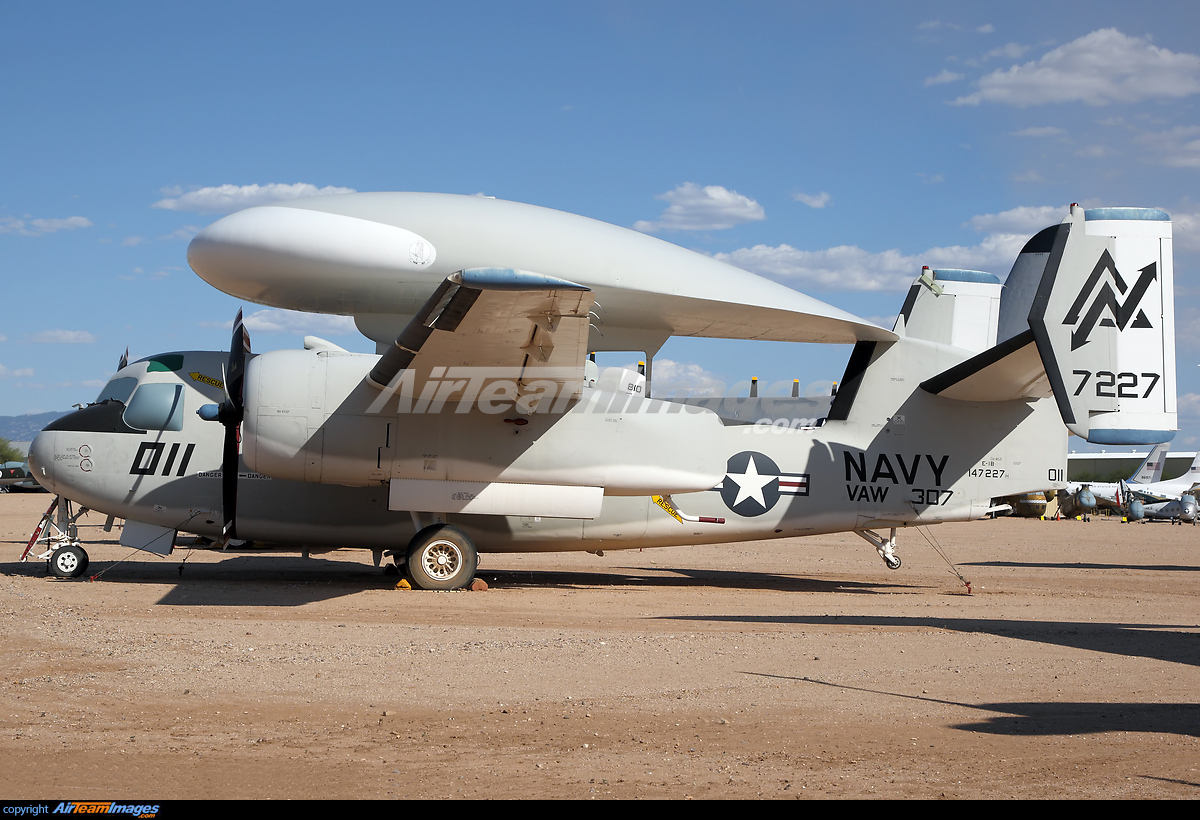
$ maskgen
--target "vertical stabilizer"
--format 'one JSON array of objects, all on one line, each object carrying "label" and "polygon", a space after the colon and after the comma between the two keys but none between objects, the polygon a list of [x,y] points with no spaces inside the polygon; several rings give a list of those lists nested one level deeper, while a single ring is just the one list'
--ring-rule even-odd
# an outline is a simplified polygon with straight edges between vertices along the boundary
[{"label": "vertical stabilizer", "polygon": [[1155,446],[1129,480],[1129,483],[1140,484],[1154,484],[1161,481],[1162,475],[1170,445],[1169,443],[1162,443]]},{"label": "vertical stabilizer", "polygon": [[1068,218],[1047,237],[1050,250],[1028,319],[1064,422],[1072,432],[1090,442],[1104,444],[1154,444],[1169,441],[1177,430],[1173,299],[1172,228],[1169,216],[1161,210],[1136,208],[1085,209],[1073,204]]},{"label": "vertical stabilizer", "polygon": [[996,344],[1001,294],[1001,282],[994,274],[978,271],[954,269],[931,269],[926,267],[911,287],[897,324],[898,331],[902,319],[905,335],[980,353]]}]

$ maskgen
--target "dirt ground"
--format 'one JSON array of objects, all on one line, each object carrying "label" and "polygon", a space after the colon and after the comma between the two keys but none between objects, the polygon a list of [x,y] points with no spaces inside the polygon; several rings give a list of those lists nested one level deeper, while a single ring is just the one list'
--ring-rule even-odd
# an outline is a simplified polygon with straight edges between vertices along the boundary
[{"label": "dirt ground", "polygon": [[365,552],[343,551],[316,557],[178,552],[166,559],[121,548],[94,513],[81,529],[97,579],[51,580],[42,561],[16,561],[49,496],[0,494],[0,688],[0,799],[418,798],[1200,798],[1200,529],[1188,526],[1004,519],[935,527],[927,531],[973,586],[970,595],[920,531],[901,532],[902,569],[889,572],[868,544],[852,534],[713,546],[588,554],[482,556],[480,572],[488,591],[440,593],[397,590]]}]

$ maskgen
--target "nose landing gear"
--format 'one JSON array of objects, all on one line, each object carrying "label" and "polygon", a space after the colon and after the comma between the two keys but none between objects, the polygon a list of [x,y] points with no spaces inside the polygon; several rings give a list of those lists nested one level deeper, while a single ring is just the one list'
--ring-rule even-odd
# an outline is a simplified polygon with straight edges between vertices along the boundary
[{"label": "nose landing gear", "polygon": [[82,576],[87,570],[89,563],[88,555],[79,542],[76,521],[89,510],[85,507],[80,507],[77,513],[72,514],[70,500],[56,496],[40,520],[19,560],[24,562],[39,543],[44,542],[45,550],[35,555],[39,559],[47,561],[47,572],[56,577],[65,578]]},{"label": "nose landing gear", "polygon": [[61,578],[78,577],[85,573],[89,563],[87,553],[81,546],[67,545],[55,549],[48,560],[48,567],[50,574]]}]

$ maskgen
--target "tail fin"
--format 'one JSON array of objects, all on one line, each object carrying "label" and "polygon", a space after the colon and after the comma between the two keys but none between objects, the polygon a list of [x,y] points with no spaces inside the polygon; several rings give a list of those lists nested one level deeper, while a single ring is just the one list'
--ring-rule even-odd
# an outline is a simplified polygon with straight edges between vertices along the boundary
[{"label": "tail fin", "polygon": [[896,323],[897,332],[902,328],[905,335],[981,353],[996,344],[1002,289],[1000,279],[993,274],[979,271],[954,269],[931,269],[926,266],[911,287]]},{"label": "tail fin", "polygon": [[1128,483],[1141,484],[1154,484],[1160,482],[1170,444],[1165,442],[1156,445],[1130,478]]},{"label": "tail fin", "polygon": [[1028,320],[1064,422],[1072,432],[1090,442],[1104,444],[1152,444],[1170,441],[1176,430],[1176,399],[1173,294],[1172,227],[1168,214],[1156,209],[1122,208],[1087,209],[1072,204],[1070,215],[1054,231],[1044,272],[1034,296]]},{"label": "tail fin", "polygon": [[922,383],[923,389],[952,398],[977,401],[996,401],[1038,397],[1052,391],[1067,429],[1090,442],[1102,444],[1156,444],[1170,441],[1177,430],[1173,294],[1172,227],[1168,214],[1156,209],[1122,208],[1083,209],[1073,204],[1069,216],[1059,225],[1043,230],[1026,244],[1009,274],[999,308],[998,345]]}]

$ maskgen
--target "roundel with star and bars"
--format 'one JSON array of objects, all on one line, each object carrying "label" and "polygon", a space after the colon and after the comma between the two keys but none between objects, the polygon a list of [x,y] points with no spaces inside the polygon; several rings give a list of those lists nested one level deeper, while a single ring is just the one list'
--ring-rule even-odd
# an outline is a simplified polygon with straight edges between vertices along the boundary
[{"label": "roundel with star and bars", "polygon": [[796,496],[808,496],[808,474],[788,473],[781,471],[774,461],[764,454],[753,451],[743,451],[728,459],[726,473],[721,483],[714,489],[719,491],[726,506],[735,514],[745,517],[752,517],[764,514],[775,506],[781,495]]}]

